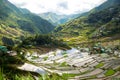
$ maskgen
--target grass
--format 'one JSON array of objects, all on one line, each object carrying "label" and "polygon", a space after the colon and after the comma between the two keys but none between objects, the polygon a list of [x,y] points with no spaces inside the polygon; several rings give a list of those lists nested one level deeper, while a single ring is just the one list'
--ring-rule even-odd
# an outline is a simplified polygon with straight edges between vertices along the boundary
[{"label": "grass", "polygon": [[106,71],[105,76],[110,76],[116,73],[115,72],[113,69],[110,69]]},{"label": "grass", "polygon": [[65,51],[61,54],[63,55],[67,54]]},{"label": "grass", "polygon": [[[52,75],[46,75],[44,78],[44,80],[68,80],[68,74],[65,74],[61,75],[61,76],[55,73],[50,74]],[[43,79],[38,79],[41,80]]]},{"label": "grass", "polygon": [[62,62],[60,65],[60,67],[64,67],[69,66],[66,62]]},{"label": "grass", "polygon": [[[29,72],[30,74],[39,75],[33,72],[30,72],[26,71],[17,69],[18,64],[19,65],[23,65],[25,63],[23,61],[25,60],[23,59],[18,56],[10,56],[7,54],[3,55],[5,56],[0,56],[0,64],[1,62],[0,69],[0,80],[7,80],[5,79],[10,80],[19,80],[17,79],[13,79],[17,76],[15,75],[29,75]],[[21,80],[23,80],[22,78]]]},{"label": "grass", "polygon": [[64,55],[64,58],[68,57],[68,55]]},{"label": "grass", "polygon": [[24,76],[20,76],[16,75],[15,78],[15,80],[34,80],[34,78],[30,75],[26,76],[28,77]]},{"label": "grass", "polygon": [[35,59],[40,58],[38,56],[34,56],[30,59]]},{"label": "grass", "polygon": [[[0,68],[0,80],[35,80],[33,76],[37,76],[37,77],[41,78],[43,77],[39,74],[32,72],[20,70],[15,68],[9,67],[3,67],[5,68]],[[41,80],[43,79],[38,79]]]},{"label": "grass", "polygon": [[48,58],[48,56],[47,56],[43,58],[45,62]]},{"label": "grass", "polygon": [[[61,75],[61,76],[55,73],[51,73],[50,75],[46,75],[42,76],[41,75],[37,76],[38,80],[67,80],[73,77],[81,75],[81,73],[79,74],[73,74],[65,73]],[[34,75],[29,73],[28,75],[24,75],[18,74],[13,75],[13,78],[11,79],[16,80],[34,80],[36,79],[32,76]],[[7,79],[3,77],[3,72],[0,72],[0,80],[5,80]],[[95,76],[91,76],[90,79],[97,77]],[[10,73],[11,73],[11,72],[10,71]]]},{"label": "grass", "polygon": [[99,68],[105,65],[103,64],[105,63],[100,62],[99,64],[95,66],[95,68]]},{"label": "grass", "polygon": [[[62,76],[64,76],[68,78],[72,78],[76,76],[82,75],[90,72],[89,70],[78,74],[65,73],[64,72]],[[95,76],[91,76],[90,79],[93,78],[97,77]]]},{"label": "grass", "polygon": [[119,67],[114,71],[120,71],[120,67]]},{"label": "grass", "polygon": [[[67,78],[72,78],[76,76],[77,76],[88,73],[90,71],[88,71],[81,73],[77,74],[73,74],[65,73],[61,76],[63,77],[68,79],[65,79],[67,80],[69,79]],[[89,79],[92,79],[97,77],[94,75],[92,76],[90,76]],[[85,78],[85,80],[86,80],[86,79]]]},{"label": "grass", "polygon": [[68,78],[77,76],[79,74],[75,74],[63,73],[61,77],[65,79],[66,80],[68,80]]},{"label": "grass", "polygon": [[72,77],[79,76],[81,74],[73,74],[67,73],[63,73],[63,75],[61,76],[69,77],[67,78]]},{"label": "grass", "polygon": [[3,69],[1,67],[0,69],[0,80],[5,80],[3,73]]},{"label": "grass", "polygon": [[77,37],[65,38],[62,39],[70,45],[75,44],[79,44],[77,43],[82,42],[87,41],[87,40],[86,36],[77,36]]}]

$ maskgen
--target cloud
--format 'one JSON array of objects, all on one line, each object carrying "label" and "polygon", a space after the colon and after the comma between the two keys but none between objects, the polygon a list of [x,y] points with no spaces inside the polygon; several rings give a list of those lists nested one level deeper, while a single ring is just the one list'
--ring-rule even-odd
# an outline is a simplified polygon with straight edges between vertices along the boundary
[{"label": "cloud", "polygon": [[68,2],[62,2],[58,4],[58,7],[65,9],[68,9]]},{"label": "cloud", "polygon": [[19,7],[24,6],[27,4],[23,2],[23,3],[18,4],[15,6]]},{"label": "cloud", "polygon": [[17,6],[22,8],[26,8],[32,12],[39,14],[38,13],[50,12],[62,14],[73,14],[77,12],[84,12],[89,10],[93,8],[94,8],[94,7],[99,5],[105,1],[107,0],[8,0]]}]

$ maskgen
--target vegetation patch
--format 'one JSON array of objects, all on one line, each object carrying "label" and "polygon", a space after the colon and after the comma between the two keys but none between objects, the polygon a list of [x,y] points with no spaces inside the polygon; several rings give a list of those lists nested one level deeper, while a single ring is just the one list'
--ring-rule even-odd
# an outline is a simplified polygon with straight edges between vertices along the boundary
[{"label": "vegetation patch", "polygon": [[45,62],[48,58],[48,56],[47,56],[43,58]]},{"label": "vegetation patch", "polygon": [[64,58],[68,57],[68,55],[64,55]]},{"label": "vegetation patch", "polygon": [[62,52],[62,55],[68,54],[65,52],[66,51]]},{"label": "vegetation patch", "polygon": [[[33,80],[35,79],[31,76],[33,75],[24,76],[20,76],[16,75],[15,78],[15,80]],[[41,80],[42,80],[42,79],[41,78]]]},{"label": "vegetation patch", "polygon": [[60,65],[60,67],[70,66],[65,62],[62,62]]},{"label": "vegetation patch", "polygon": [[119,67],[114,71],[120,71],[120,67]]},{"label": "vegetation patch", "polygon": [[0,80],[4,80],[3,68],[2,70],[0,67]]},{"label": "vegetation patch", "polygon": [[44,34],[40,35],[37,35],[36,33],[36,35],[28,37],[23,40],[22,41],[21,45],[20,43],[18,47],[23,48],[23,47],[26,48],[30,48],[34,46],[38,46],[51,47],[51,46],[56,48],[57,47],[70,48],[66,43],[61,40],[56,39],[55,37],[51,35],[46,35],[48,34],[44,35],[46,34],[42,35]]},{"label": "vegetation patch", "polygon": [[64,73],[63,72],[62,77],[67,78],[78,76],[80,74],[74,74]]},{"label": "vegetation patch", "polygon": [[38,56],[34,56],[30,59],[35,59],[40,58]]},{"label": "vegetation patch", "polygon": [[110,69],[106,71],[105,76],[110,76],[116,73],[115,72],[113,69]]},{"label": "vegetation patch", "polygon": [[99,68],[105,65],[103,64],[105,63],[100,62],[102,63],[99,63],[99,64],[95,66],[95,68]]}]

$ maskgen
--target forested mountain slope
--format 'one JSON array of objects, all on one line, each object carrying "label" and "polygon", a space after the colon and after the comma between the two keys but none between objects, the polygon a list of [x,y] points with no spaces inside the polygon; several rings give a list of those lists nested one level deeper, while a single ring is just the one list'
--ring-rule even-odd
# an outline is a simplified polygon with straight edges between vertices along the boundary
[{"label": "forested mountain slope", "polygon": [[51,32],[54,28],[54,26],[52,24],[36,15],[32,13],[27,10],[23,9],[20,9],[15,6],[8,1],[6,0],[0,0],[0,24],[8,25],[10,27],[15,28],[19,28],[25,31],[27,31],[31,33],[47,33]]},{"label": "forested mountain slope", "polygon": [[[58,27],[53,31],[57,33],[55,35],[65,39],[66,40],[72,40],[73,42],[77,40],[81,41],[79,40],[88,41],[90,39],[96,38],[111,37],[115,35],[119,35],[120,33],[120,22],[119,24],[120,20],[120,4],[119,0],[108,0],[108,1],[99,6],[100,7],[95,8],[95,9],[99,8],[101,9],[93,12],[91,12],[90,10],[89,15],[85,16],[82,16],[70,21],[71,22],[69,22]],[[101,8],[101,6],[105,6],[107,7],[106,3],[113,4],[107,8]]]},{"label": "forested mountain slope", "polygon": [[2,37],[12,38],[13,39],[17,39],[21,36],[25,36],[27,34],[32,34],[36,33],[45,34],[51,32],[54,28],[54,26],[49,22],[43,19],[35,14],[32,13],[26,9],[22,9],[17,7],[12,4],[7,0],[0,0],[0,39],[2,39]]}]

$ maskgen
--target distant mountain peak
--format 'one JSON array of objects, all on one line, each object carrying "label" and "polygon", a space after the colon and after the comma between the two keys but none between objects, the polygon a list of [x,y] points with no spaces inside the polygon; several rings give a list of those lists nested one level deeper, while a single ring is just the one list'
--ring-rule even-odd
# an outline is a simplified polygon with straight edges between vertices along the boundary
[{"label": "distant mountain peak", "polygon": [[69,15],[65,15],[53,13],[51,12],[46,12],[48,13],[43,13],[38,15],[43,18],[44,19],[45,19],[50,22],[54,25],[56,25],[57,27],[57,25],[66,23],[68,20],[73,19],[79,16],[78,15],[78,14]]}]

